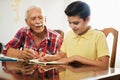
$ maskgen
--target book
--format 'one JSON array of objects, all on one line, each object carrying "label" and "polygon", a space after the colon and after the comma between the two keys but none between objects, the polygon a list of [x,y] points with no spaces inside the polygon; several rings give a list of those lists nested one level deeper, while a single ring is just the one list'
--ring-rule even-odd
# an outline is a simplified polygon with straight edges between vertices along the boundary
[{"label": "book", "polygon": [[46,62],[41,62],[37,59],[31,59],[33,60],[29,60],[28,63],[31,64],[35,64],[48,65],[63,65],[67,63],[63,62],[54,61]]},{"label": "book", "polygon": [[0,56],[0,61],[5,62],[19,62],[17,61],[25,62],[29,64],[34,64],[47,65],[59,65],[57,64],[61,65],[60,64],[62,65],[67,63],[63,62],[54,61],[46,62],[41,62],[37,59],[26,60],[15,58],[10,57],[2,55],[1,53]]}]

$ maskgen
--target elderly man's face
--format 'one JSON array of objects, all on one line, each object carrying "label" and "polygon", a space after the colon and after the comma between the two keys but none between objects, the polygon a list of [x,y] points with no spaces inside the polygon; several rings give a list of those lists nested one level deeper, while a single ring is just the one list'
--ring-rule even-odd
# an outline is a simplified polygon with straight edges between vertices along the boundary
[{"label": "elderly man's face", "polygon": [[33,9],[32,9],[28,12],[26,20],[27,25],[34,31],[32,32],[39,33],[43,32],[44,28],[45,29],[44,25],[45,27],[45,17],[43,13],[42,14],[42,10],[35,8]]}]

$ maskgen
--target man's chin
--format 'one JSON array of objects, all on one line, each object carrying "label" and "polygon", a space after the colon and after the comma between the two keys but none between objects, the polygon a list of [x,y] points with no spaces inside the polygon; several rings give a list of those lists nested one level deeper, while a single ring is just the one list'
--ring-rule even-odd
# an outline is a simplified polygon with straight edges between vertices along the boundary
[{"label": "man's chin", "polygon": [[36,31],[34,32],[38,34],[43,32],[45,30],[35,30]]}]

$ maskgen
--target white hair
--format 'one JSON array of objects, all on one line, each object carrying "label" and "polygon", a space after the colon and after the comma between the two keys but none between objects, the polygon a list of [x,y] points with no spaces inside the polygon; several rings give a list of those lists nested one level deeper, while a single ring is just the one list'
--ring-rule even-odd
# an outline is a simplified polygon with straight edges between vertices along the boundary
[{"label": "white hair", "polygon": [[25,19],[29,18],[28,17],[29,10],[30,11],[33,9],[39,9],[42,13],[45,17],[45,15],[43,9],[38,6],[30,6],[27,10],[25,15]]}]

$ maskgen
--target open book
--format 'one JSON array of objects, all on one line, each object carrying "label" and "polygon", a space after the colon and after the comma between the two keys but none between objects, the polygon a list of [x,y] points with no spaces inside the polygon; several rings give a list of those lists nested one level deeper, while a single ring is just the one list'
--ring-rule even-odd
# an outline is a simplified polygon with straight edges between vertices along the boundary
[{"label": "open book", "polygon": [[0,55],[0,61],[5,62],[18,62],[18,61],[22,62],[20,61],[25,62],[29,64],[34,64],[47,65],[54,65],[63,64],[67,64],[64,62],[53,61],[47,62],[40,62],[38,59],[26,60],[15,58],[5,56],[1,54]]},{"label": "open book", "polygon": [[37,59],[31,59],[33,60],[29,60],[28,63],[31,64],[35,64],[48,65],[63,65],[67,63],[63,62],[54,61],[46,62],[41,62]]}]

